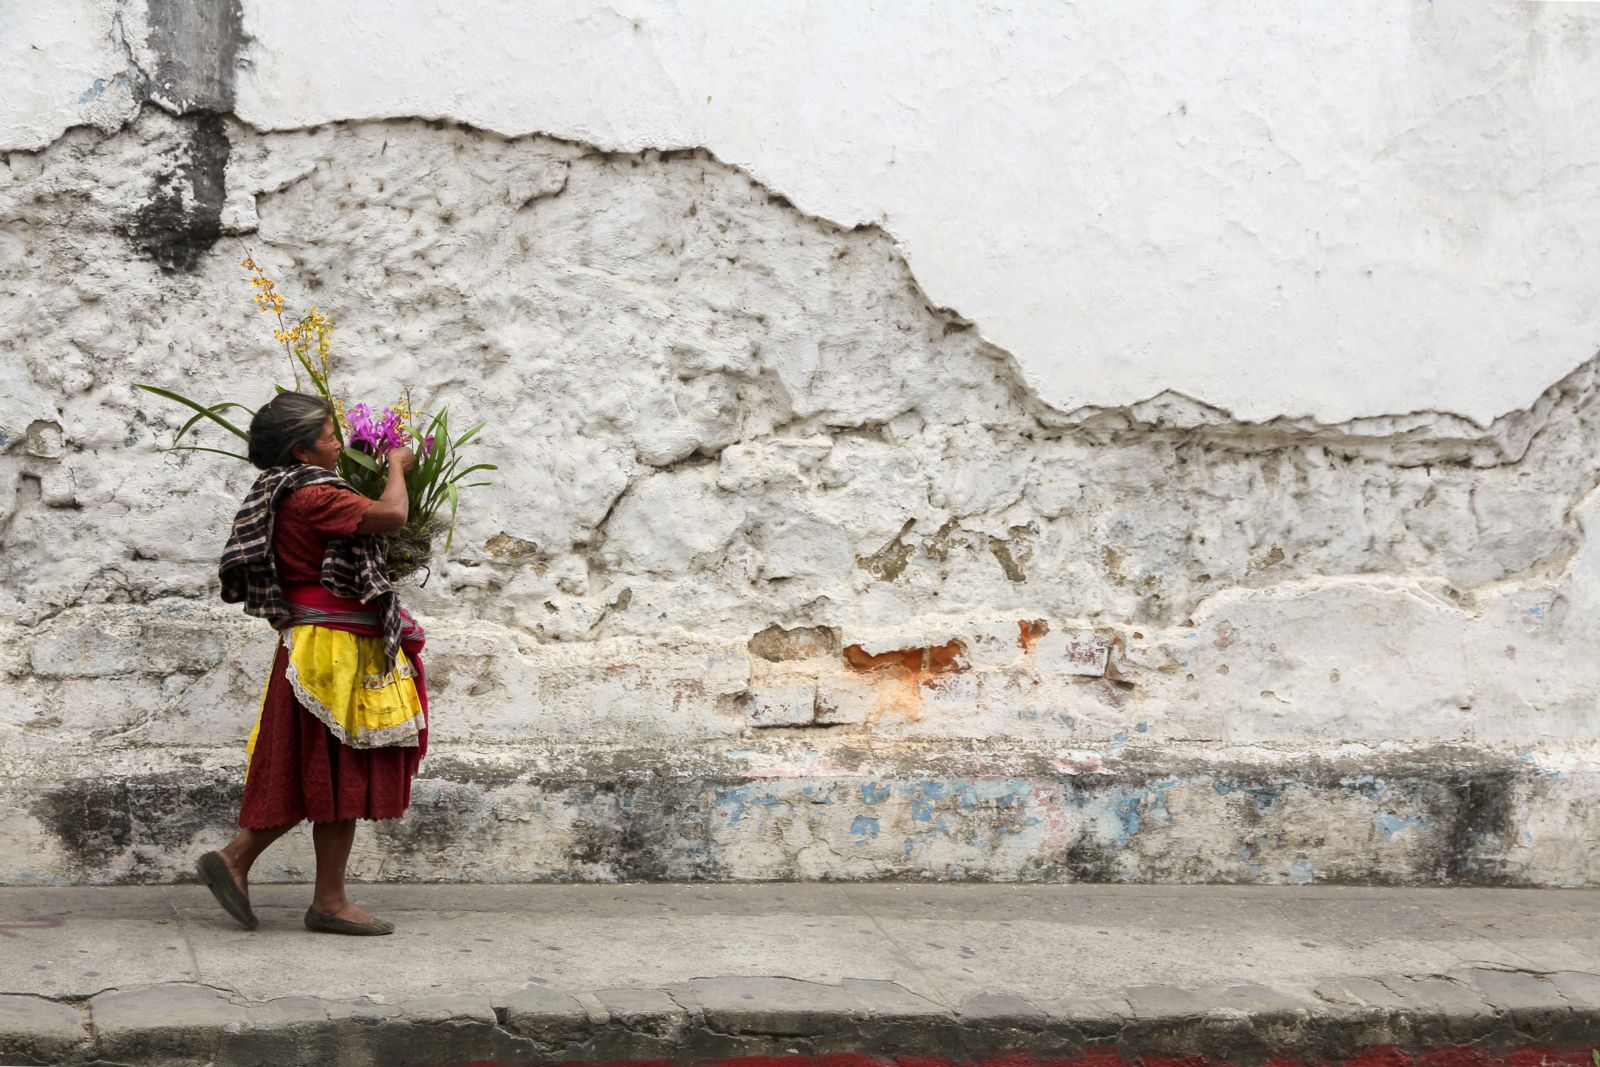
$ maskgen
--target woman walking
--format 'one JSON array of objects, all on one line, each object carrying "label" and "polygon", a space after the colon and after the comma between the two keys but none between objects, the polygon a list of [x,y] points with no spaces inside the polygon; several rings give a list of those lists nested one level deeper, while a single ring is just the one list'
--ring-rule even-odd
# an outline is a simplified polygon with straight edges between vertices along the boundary
[{"label": "woman walking", "polygon": [[249,458],[262,471],[236,516],[220,568],[223,599],[269,621],[281,636],[250,741],[239,832],[227,846],[199,857],[197,872],[226,911],[250,929],[258,926],[248,896],[248,871],[268,846],[303,820],[311,821],[316,860],[315,887],[304,925],[319,932],[361,935],[389,934],[395,928],[349,900],[344,879],[358,819],[398,819],[409,805],[411,782],[427,744],[427,700],[420,653],[424,640],[421,629],[401,608],[386,575],[382,537],[403,527],[409,510],[405,480],[416,459],[408,447],[389,452],[387,484],[377,501],[359,494],[334,473],[341,452],[330,405],[318,396],[284,392],[257,411],[250,425]]}]

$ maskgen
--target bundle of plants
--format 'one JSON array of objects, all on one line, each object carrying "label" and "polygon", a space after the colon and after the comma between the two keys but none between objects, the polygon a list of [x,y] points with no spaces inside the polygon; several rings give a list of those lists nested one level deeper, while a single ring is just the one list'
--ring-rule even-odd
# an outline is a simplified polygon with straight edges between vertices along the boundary
[{"label": "bundle of plants", "polygon": [[[488,463],[465,463],[462,451],[486,425],[481,422],[452,439],[447,406],[433,413],[413,409],[409,390],[377,416],[366,402],[347,406],[330,384],[332,322],[313,306],[291,326],[284,319],[284,302],[274,283],[248,253],[242,264],[250,273],[254,301],[261,312],[275,315],[279,324],[273,335],[288,355],[297,391],[303,389],[301,370],[308,375],[312,388],[330,404],[340,445],[337,473],[358,492],[377,500],[388,478],[388,457],[396,448],[411,447],[417,460],[406,478],[409,512],[403,529],[387,536],[387,560],[390,580],[401,580],[430,568],[436,537],[444,534],[443,552],[449,552],[458,516],[461,490],[489,485],[489,481],[466,479],[498,468]],[[215,425],[248,444],[249,434],[224,415],[236,409],[251,413],[255,408],[232,400],[206,404],[154,384],[137,383],[136,387],[183,405],[195,412],[179,430],[169,450],[214,453],[249,462],[246,454],[208,445],[183,443],[205,425]]]}]

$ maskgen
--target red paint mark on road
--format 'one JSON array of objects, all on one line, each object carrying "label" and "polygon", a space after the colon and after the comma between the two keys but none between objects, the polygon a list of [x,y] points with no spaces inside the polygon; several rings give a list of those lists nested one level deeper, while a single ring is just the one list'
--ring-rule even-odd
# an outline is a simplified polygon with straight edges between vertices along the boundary
[{"label": "red paint mark on road", "polygon": [[53,929],[64,925],[65,919],[59,916],[49,916],[33,919],[11,920],[0,920],[0,935],[14,939],[21,935],[15,931],[38,929]]},{"label": "red paint mark on road", "polygon": [[[1146,1055],[1111,1047],[1090,1050],[1074,1056],[1040,1056],[1026,1052],[1006,1052],[973,1059],[911,1054],[836,1053],[820,1055],[754,1056],[712,1060],[694,1060],[558,1061],[566,1067],[1233,1067],[1233,1061],[1208,1059],[1202,1056]],[[1385,1045],[1371,1048],[1346,1059],[1330,1060],[1284,1055],[1267,1060],[1267,1067],[1594,1067],[1590,1049],[1559,1049],[1549,1046],[1526,1046],[1498,1051],[1469,1046],[1443,1046],[1413,1052]],[[531,1063],[504,1061],[474,1061],[461,1067],[532,1067]]]}]

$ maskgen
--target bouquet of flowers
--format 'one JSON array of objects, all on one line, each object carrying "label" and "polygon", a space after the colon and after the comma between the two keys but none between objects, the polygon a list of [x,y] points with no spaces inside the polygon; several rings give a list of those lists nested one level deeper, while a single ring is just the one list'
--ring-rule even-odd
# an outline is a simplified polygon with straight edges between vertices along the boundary
[{"label": "bouquet of flowers", "polygon": [[[284,301],[273,282],[248,252],[241,264],[250,274],[254,301],[260,312],[274,314],[279,324],[273,335],[289,358],[296,390],[302,389],[301,370],[306,372],[315,391],[330,403],[341,448],[337,473],[362,494],[378,499],[387,478],[387,455],[398,447],[411,446],[418,459],[406,479],[410,505],[406,526],[389,537],[388,561],[391,579],[404,578],[429,566],[434,538],[443,531],[446,552],[452,544],[461,490],[491,484],[483,480],[467,482],[469,476],[498,468],[489,463],[462,464],[461,450],[485,427],[481,422],[452,439],[447,407],[431,414],[413,409],[408,392],[377,415],[366,402],[347,406],[330,385],[332,322],[313,305],[293,326],[284,321]],[[140,382],[136,387],[186,406],[196,413],[177,432],[171,450],[211,452],[249,461],[243,453],[181,442],[206,419],[247,442],[250,436],[222,414],[235,409],[254,411],[249,406],[229,400],[207,406],[173,391]],[[440,518],[448,505],[448,521]]]}]

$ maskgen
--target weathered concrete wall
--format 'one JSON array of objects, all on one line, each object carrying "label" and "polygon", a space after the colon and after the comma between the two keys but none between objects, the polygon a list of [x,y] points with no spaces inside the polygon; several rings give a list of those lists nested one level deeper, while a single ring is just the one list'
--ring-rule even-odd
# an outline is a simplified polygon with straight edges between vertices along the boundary
[{"label": "weathered concrete wall", "polygon": [[[158,453],[182,418],[129,385],[157,381],[197,396],[264,398],[284,373],[236,265],[246,242],[288,290],[334,317],[350,396],[385,399],[409,381],[422,399],[492,423],[482,448],[504,477],[472,500],[450,560],[407,599],[430,623],[436,734],[412,815],[362,837],[356,870],[392,879],[885,877],[1577,885],[1598,875],[1600,570],[1592,540],[1600,424],[1592,328],[1579,348],[1555,342],[1577,319],[1549,309],[1522,339],[1540,351],[1491,379],[1470,367],[1448,377],[1408,333],[1350,364],[1349,388],[1321,405],[1297,335],[1262,377],[1279,417],[1248,420],[1129,375],[1086,388],[1041,382],[1098,377],[1126,343],[1098,331],[1092,359],[1008,352],[987,341],[990,289],[927,296],[919,263],[893,231],[808,215],[756,172],[704,151],[610,151],[584,140],[502,135],[450,122],[383,117],[280,130],[227,74],[278,62],[262,10],[169,2],[113,9],[106,31],[129,65],[73,127],[8,153],[0,182],[0,488],[0,882],[162,880],[183,872],[194,849],[225,834],[272,637],[214,599],[215,555],[251,473],[215,457]],[[1518,206],[1560,229],[1596,210],[1593,192]],[[1227,371],[1203,328],[1167,386]],[[1382,324],[1368,299],[1330,297],[1339,317]],[[310,857],[295,844],[273,853],[277,874],[303,874]],[[1049,312],[1064,336],[1092,313],[1071,300]],[[1099,392],[1119,401],[1064,410],[1058,398]],[[1463,281],[1451,301],[1505,308]],[[1474,22],[1531,41],[1551,28]],[[1489,139],[1510,117],[1463,119]],[[1447,286],[1422,256],[1406,269]],[[1427,367],[1429,403],[1406,375]],[[1424,142],[1407,165],[1440,162]],[[1565,156],[1581,174],[1589,143]],[[1335,423],[1305,413],[1361,411]]]},{"label": "weathered concrete wall", "polygon": [[1484,422],[1525,405],[1592,353],[1600,330],[1600,277],[1586,266],[1600,248],[1600,211],[1592,192],[1600,151],[1600,20],[1592,4],[1354,0],[1316,7],[1249,0],[1010,5],[988,0],[866,5],[849,0],[711,0],[687,6],[668,0],[539,0],[281,2],[173,0],[61,0],[14,13],[0,48],[9,90],[0,96],[0,145],[37,149],[85,121],[114,128],[146,94],[172,107],[224,98],[255,129],[297,130],[348,120],[443,117],[510,136],[541,132],[612,150],[707,148],[808,212],[844,225],[882,224],[935,304],[956,309],[1016,359],[1030,388],[1057,407],[1117,406],[1173,388],[1256,422],[1288,414],[1333,421],[1392,412],[1447,410]]}]

